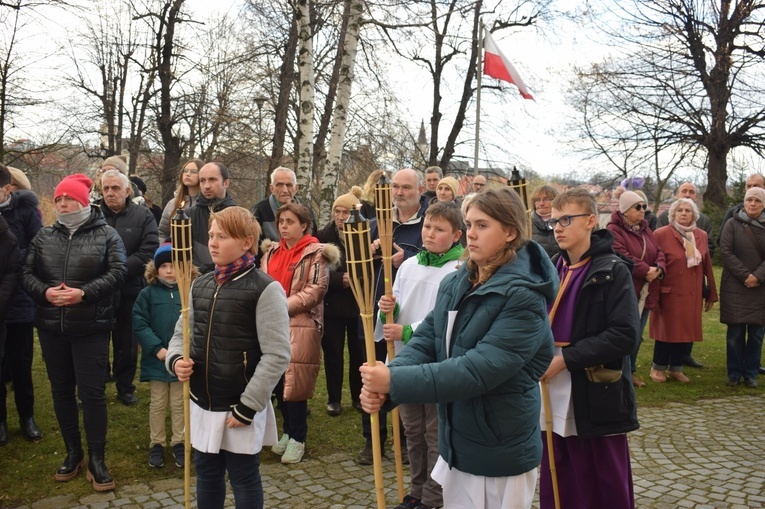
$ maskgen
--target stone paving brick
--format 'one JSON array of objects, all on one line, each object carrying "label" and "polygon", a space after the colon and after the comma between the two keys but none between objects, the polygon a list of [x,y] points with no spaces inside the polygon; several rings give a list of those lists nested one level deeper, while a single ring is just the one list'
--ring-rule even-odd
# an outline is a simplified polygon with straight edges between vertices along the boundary
[{"label": "stone paving brick", "polygon": [[[637,509],[748,509],[765,507],[765,435],[760,417],[752,408],[762,407],[765,397],[758,395],[712,400],[703,400],[694,405],[672,404],[659,408],[639,408],[640,429],[629,435],[635,496]],[[348,454],[335,453],[325,457],[307,457],[298,465],[287,466],[279,464],[261,465],[261,471],[267,507],[281,507],[286,503],[293,509],[368,509],[375,506],[374,478],[372,466],[359,467]],[[184,509],[184,483],[182,478],[120,486],[113,492],[88,495],[77,500],[72,496],[60,496],[38,501],[23,509],[151,509]],[[395,469],[392,460],[383,463],[386,500],[390,508],[397,504]],[[235,506],[230,492],[226,499],[226,508]],[[192,507],[197,507],[193,494],[196,479],[192,479]]]}]

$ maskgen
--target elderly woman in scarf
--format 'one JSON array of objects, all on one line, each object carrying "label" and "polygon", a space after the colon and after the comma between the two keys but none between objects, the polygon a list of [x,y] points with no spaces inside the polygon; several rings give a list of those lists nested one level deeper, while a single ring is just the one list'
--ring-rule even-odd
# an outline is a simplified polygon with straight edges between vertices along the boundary
[{"label": "elderly woman in scarf", "polygon": [[[702,299],[704,311],[709,311],[718,299],[707,240],[707,232],[695,226],[700,214],[695,202],[686,198],[680,198],[671,205],[668,215],[669,224],[656,230],[654,234],[657,244],[664,254],[666,267],[664,277],[660,282],[660,294],[658,307],[650,311],[649,336],[655,340],[653,359],[650,374],[652,380],[659,383],[666,382],[668,377],[684,383],[691,381],[682,371],[682,360],[689,352],[693,342],[702,341]],[[704,298],[702,290],[705,277],[710,293]]]}]

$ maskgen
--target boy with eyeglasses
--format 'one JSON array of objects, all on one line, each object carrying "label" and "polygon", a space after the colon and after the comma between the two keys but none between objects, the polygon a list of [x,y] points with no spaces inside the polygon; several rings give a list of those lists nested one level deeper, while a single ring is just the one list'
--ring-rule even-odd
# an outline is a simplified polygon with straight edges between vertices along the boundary
[{"label": "boy with eyeglasses", "polygon": [[539,383],[546,384],[550,399],[553,447],[551,452],[546,441],[547,418],[543,409],[540,419],[544,446],[540,475],[540,509],[555,508],[553,492],[550,457],[554,458],[561,507],[572,508],[607,507],[617,509],[635,508],[630,459],[626,432],[638,429],[634,389],[631,384],[629,354],[633,351],[639,331],[638,309],[631,276],[632,263],[613,252],[613,235],[607,229],[595,230],[598,224],[596,203],[587,190],[571,188],[553,199],[551,216],[547,223],[562,251],[552,259],[560,277],[559,293],[548,312],[555,342],[555,356]]}]

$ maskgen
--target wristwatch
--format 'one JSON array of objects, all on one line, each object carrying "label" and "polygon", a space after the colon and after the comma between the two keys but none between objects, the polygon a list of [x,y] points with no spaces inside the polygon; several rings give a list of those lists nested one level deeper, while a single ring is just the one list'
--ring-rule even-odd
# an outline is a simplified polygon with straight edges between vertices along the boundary
[{"label": "wristwatch", "polygon": [[84,290],[81,289],[81,300],[82,302],[86,302],[86,295],[84,291]]}]

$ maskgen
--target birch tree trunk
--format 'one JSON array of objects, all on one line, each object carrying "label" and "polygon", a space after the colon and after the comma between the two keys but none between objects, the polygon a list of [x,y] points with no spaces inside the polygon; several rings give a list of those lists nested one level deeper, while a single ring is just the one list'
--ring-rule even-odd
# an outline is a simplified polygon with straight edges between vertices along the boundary
[{"label": "birch tree trunk", "polygon": [[327,224],[331,216],[331,206],[335,198],[340,172],[348,109],[354,75],[354,71],[360,27],[364,5],[363,0],[349,0],[346,4],[344,15],[348,17],[348,28],[342,41],[343,51],[343,62],[340,70],[336,103],[334,108],[330,140],[323,174],[321,180],[321,191],[319,212],[316,217],[319,225]]},{"label": "birch tree trunk", "polygon": [[298,38],[299,42],[298,61],[300,84],[299,100],[298,137],[298,159],[296,173],[299,194],[307,203],[311,202],[313,139],[315,100],[313,41],[308,0],[298,0],[295,7],[298,19]]}]

